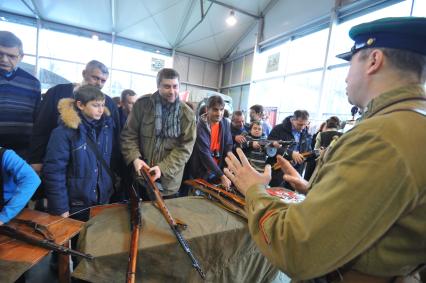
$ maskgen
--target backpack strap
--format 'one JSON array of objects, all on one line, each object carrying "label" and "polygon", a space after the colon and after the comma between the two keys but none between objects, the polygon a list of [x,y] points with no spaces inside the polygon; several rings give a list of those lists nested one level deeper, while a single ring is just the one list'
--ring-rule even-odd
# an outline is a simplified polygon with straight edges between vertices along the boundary
[{"label": "backpack strap", "polygon": [[88,146],[90,147],[100,163],[104,167],[108,174],[111,178],[114,189],[114,190],[116,189],[114,185],[115,179],[114,173],[112,171],[103,157],[101,153],[94,142],[92,141],[90,137],[87,137],[86,141]]},{"label": "backpack strap", "polygon": [[0,147],[0,208],[4,206],[4,198],[3,173],[3,155],[6,149],[2,147]]}]

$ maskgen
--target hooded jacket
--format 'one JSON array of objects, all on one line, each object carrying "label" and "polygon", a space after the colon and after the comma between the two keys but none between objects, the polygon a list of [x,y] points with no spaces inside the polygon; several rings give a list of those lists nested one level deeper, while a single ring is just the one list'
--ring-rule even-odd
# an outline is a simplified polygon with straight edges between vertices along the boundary
[{"label": "hooded jacket", "polygon": [[[75,98],[73,93],[76,85],[72,83],[68,83],[66,84],[59,84],[47,90],[38,108],[34,124],[31,140],[29,156],[29,164],[41,163],[46,153],[46,149],[51,133],[58,125],[59,117],[58,107],[60,99],[69,98]],[[121,128],[120,127],[120,120],[117,106],[109,96],[105,94],[105,104],[109,111],[113,121],[114,121],[114,130],[115,138],[118,140]]]},{"label": "hooded jacket", "polygon": [[91,122],[83,118],[82,114],[74,108],[74,99],[64,98],[59,101],[58,107],[60,115],[60,122],[58,127],[53,130],[47,147],[43,170],[49,213],[59,215],[67,211],[72,212],[94,205],[107,203],[113,192],[113,184],[112,179],[91,148],[87,143],[87,139],[91,139],[97,146],[107,164],[111,163],[113,143],[115,143],[113,132],[113,122],[107,107],[100,120]]}]

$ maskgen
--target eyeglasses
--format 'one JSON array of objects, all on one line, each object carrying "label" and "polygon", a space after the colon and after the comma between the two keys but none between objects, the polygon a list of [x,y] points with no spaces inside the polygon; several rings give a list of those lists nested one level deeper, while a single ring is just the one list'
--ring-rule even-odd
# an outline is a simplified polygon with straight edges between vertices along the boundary
[{"label": "eyeglasses", "polygon": [[21,55],[21,54],[16,55],[8,53],[7,53],[0,51],[0,58],[3,58],[5,55],[7,59],[13,61],[18,60]]}]

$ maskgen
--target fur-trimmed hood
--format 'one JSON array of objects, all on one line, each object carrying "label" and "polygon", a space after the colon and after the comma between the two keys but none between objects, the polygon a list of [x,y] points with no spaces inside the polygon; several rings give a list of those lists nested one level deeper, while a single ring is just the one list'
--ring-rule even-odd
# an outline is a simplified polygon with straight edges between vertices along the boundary
[{"label": "fur-trimmed hood", "polygon": [[[68,127],[72,129],[77,129],[81,123],[81,119],[74,105],[75,105],[75,99],[69,98],[62,98],[58,103],[58,109],[60,116],[61,121]],[[112,115],[107,107],[106,107],[105,106],[104,115],[108,116]]]}]

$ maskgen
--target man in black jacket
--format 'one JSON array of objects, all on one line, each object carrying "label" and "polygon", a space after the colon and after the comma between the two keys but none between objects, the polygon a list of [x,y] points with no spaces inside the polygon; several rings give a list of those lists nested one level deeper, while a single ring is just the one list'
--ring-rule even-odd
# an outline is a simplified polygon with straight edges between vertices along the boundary
[{"label": "man in black jacket", "polygon": [[[59,84],[49,89],[44,96],[39,108],[35,121],[31,142],[29,162],[33,168],[37,173],[41,173],[43,160],[50,135],[53,129],[57,127],[58,125],[59,112],[57,108],[59,100],[63,98],[72,98],[74,92],[81,84],[68,83],[70,84]],[[83,79],[82,85],[92,85],[102,89],[109,76],[108,68],[102,63],[93,59],[86,66],[82,73]],[[114,123],[114,134],[118,139],[120,131],[120,121],[117,107],[110,97],[106,95],[105,105],[111,113]]]},{"label": "man in black jacket", "polygon": [[[300,174],[303,172],[305,159],[302,153],[309,152],[311,151],[311,137],[308,132],[307,129],[309,114],[306,110],[296,110],[293,115],[284,119],[282,123],[274,127],[268,137],[269,140],[295,141],[294,145],[287,148],[279,148],[277,154],[284,156],[287,160],[291,161],[294,167]],[[272,175],[271,186],[277,186],[281,184],[283,179],[283,175],[281,170],[273,170]],[[276,161],[276,157],[272,158],[269,158],[267,162],[273,165]]]}]

